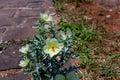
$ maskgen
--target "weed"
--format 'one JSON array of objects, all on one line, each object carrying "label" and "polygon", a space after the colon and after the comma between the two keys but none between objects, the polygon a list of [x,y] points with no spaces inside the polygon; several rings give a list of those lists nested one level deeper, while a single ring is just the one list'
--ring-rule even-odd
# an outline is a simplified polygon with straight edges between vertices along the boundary
[{"label": "weed", "polygon": [[[54,3],[57,4],[55,3],[67,2],[75,2],[75,6],[78,7],[79,7],[79,3],[82,3],[80,2],[85,3],[89,3],[89,4],[93,2],[93,0],[53,0]],[[61,5],[57,5],[60,7],[61,7]]]},{"label": "weed", "polygon": [[[60,25],[60,29],[65,30],[68,28],[72,30],[74,37],[74,39],[73,44],[76,46],[72,46],[73,50],[80,55],[81,59],[80,57],[80,64],[81,68],[87,70],[87,74],[79,74],[81,78],[85,77],[91,80],[93,79],[93,80],[97,78],[97,76],[102,76],[106,78],[106,79],[109,78],[113,78],[113,77],[117,78],[118,74],[117,69],[116,71],[116,66],[118,66],[119,61],[116,61],[115,65],[113,62],[114,60],[118,60],[118,59],[120,55],[117,55],[110,52],[112,51],[109,51],[103,46],[104,42],[102,39],[104,39],[108,36],[108,32],[106,30],[103,26],[99,26],[99,29],[98,27],[90,26],[86,25],[84,21],[83,22],[78,24],[76,23],[69,23],[71,22],[67,23],[62,21],[57,25]],[[104,59],[106,59],[105,55],[108,55],[108,59],[104,61]],[[104,54],[99,54],[99,53],[103,53]],[[93,76],[94,74],[94,78]]]},{"label": "weed", "polygon": [[[64,7],[65,8],[64,12],[61,12],[60,15],[62,16],[61,20],[58,25],[60,25],[60,29],[66,30],[64,29],[70,28],[72,31],[74,35],[74,40],[73,42],[74,46],[72,46],[72,48],[74,51],[80,55],[80,59],[81,73],[80,71],[79,75],[82,80],[100,80],[100,78],[101,76],[101,79],[110,80],[119,80],[119,73],[120,59],[120,55],[116,53],[116,50],[119,54],[118,44],[116,43],[114,44],[118,46],[114,48],[114,47],[109,46],[110,42],[113,45],[109,37],[109,32],[105,29],[103,25],[97,25],[97,27],[90,24],[94,22],[91,20],[86,20],[83,18],[87,11],[88,10],[82,9],[80,9],[80,11],[76,13],[72,12],[68,10]],[[102,8],[99,13],[100,16],[104,15]],[[71,0],[67,0],[69,1]]]},{"label": "weed", "polygon": [[55,2],[54,5],[57,9],[58,12],[63,12],[64,10],[64,8],[61,4],[61,2]]}]

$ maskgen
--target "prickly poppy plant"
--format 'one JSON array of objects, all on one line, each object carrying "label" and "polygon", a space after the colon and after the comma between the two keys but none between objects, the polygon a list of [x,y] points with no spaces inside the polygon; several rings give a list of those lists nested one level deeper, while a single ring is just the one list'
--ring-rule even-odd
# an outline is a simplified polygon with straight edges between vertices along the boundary
[{"label": "prickly poppy plant", "polygon": [[72,65],[67,68],[64,67],[64,66],[70,59],[74,58],[78,58],[80,57],[69,49],[72,45],[72,40],[73,36],[71,31],[70,29],[62,30],[60,29],[56,30],[54,20],[53,22],[52,17],[47,14],[40,14],[41,17],[40,18],[36,26],[38,31],[38,34],[31,39],[29,40],[28,44],[27,44],[20,49],[19,48],[19,52],[23,53],[21,55],[22,59],[19,64],[22,68],[23,72],[27,72],[28,73],[32,76],[33,80],[80,80],[75,72],[75,71],[79,70],[79,67],[76,67]]}]

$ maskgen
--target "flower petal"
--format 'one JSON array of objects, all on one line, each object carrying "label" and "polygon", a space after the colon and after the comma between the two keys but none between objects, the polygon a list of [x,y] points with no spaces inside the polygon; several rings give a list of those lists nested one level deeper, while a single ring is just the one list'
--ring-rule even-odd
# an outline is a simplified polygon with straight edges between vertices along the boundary
[{"label": "flower petal", "polygon": [[29,45],[27,43],[25,47],[24,45],[20,50],[19,48],[19,52],[26,54],[27,53],[29,49]]},{"label": "flower petal", "polygon": [[48,38],[46,41],[46,44],[43,48],[44,52],[50,55],[50,57],[52,57],[60,52],[64,45],[63,44],[58,42],[57,39],[53,38],[53,39]]},{"label": "flower petal", "polygon": [[52,17],[49,15],[45,13],[44,14],[40,13],[40,15],[41,19],[46,20],[44,21],[48,22],[52,21]]},{"label": "flower petal", "polygon": [[19,66],[24,67],[25,67],[29,64],[29,60],[25,59],[27,60],[21,60],[19,64]]},{"label": "flower petal", "polygon": [[69,39],[72,35],[72,33],[70,29],[67,29],[66,34]]}]

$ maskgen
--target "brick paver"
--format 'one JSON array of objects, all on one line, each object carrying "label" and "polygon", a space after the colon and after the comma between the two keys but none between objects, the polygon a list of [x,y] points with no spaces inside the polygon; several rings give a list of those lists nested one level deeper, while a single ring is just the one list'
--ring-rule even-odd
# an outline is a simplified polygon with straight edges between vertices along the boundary
[{"label": "brick paver", "polygon": [[[29,37],[33,37],[36,33],[36,32],[35,28],[33,28],[37,22],[40,16],[39,14],[42,13],[46,12],[50,14],[56,13],[52,5],[52,0],[0,0],[0,43],[5,42],[3,41],[18,40],[16,41],[26,39]],[[18,51],[20,47],[19,45],[10,45],[4,50],[0,50],[0,72],[4,70],[7,70],[21,68],[18,65],[20,60],[19,55],[21,54]],[[27,75],[26,77],[22,72],[20,73],[4,77],[1,77],[0,75],[0,80],[26,80]]]},{"label": "brick paver", "polygon": [[[41,12],[43,13],[46,12],[52,13],[49,11],[54,11],[52,5],[52,1],[50,0],[0,0],[0,36],[3,36],[0,39],[0,41],[5,41],[12,40],[12,39],[16,40],[16,38],[19,39],[24,39],[31,36],[32,35],[28,33],[32,32],[33,34],[34,29],[32,29],[32,25],[33,27],[39,18],[40,11]],[[17,35],[17,34],[21,33],[20,30],[24,30],[22,32],[23,34],[21,35],[27,35],[22,37],[23,36]],[[2,30],[1,32],[2,28],[6,28],[4,32]],[[29,27],[29,29],[24,29],[26,27]],[[14,36],[18,36],[16,37],[12,37],[12,35]],[[24,28],[22,29],[20,28]]]}]

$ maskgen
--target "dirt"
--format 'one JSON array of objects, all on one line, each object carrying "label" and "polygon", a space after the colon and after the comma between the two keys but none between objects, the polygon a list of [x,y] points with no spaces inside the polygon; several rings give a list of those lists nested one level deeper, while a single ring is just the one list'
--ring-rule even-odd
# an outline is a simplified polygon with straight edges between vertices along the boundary
[{"label": "dirt", "polygon": [[[96,52],[93,51],[91,54],[93,55],[91,56],[97,56],[100,58],[94,60],[98,62],[96,63],[102,62],[106,62],[109,57],[112,56],[109,54],[116,55],[120,55],[120,9],[118,3],[113,3],[115,5],[112,5],[112,1],[111,3],[110,1],[111,5],[111,6],[106,3],[103,2],[106,1],[104,2],[109,2],[109,0],[98,0],[99,1],[103,1],[102,3],[99,4],[94,2],[90,4],[82,3],[81,2],[77,8],[75,5],[75,3],[66,3],[62,2],[60,7],[56,9],[58,12],[58,14],[64,16],[63,19],[64,22],[80,23],[82,22],[81,18],[82,18],[89,22],[88,23],[87,25],[91,26],[92,23],[97,29],[98,27],[97,31],[98,31],[102,30],[99,28],[104,28],[105,31],[100,32],[101,33],[108,32],[108,34],[105,38],[101,38],[102,42],[99,47],[101,50],[97,49],[99,50]],[[109,79],[100,75],[100,70],[98,70],[102,67],[97,67],[94,73],[91,69],[89,74],[88,71],[87,72],[89,66],[86,67],[88,68],[81,68],[79,72],[79,73],[84,74],[85,74],[84,79],[80,79],[83,80],[87,80],[85,79],[91,80],[119,80],[119,76],[118,78],[113,76],[111,79],[109,77]],[[118,58],[114,58],[113,61],[112,65],[116,65],[113,69],[117,71],[118,72],[118,76],[120,75],[120,71],[119,64],[116,62],[119,62],[119,60]],[[107,65],[103,65],[105,66],[105,70],[107,70],[106,66],[108,67],[111,63],[107,62],[109,63]],[[90,79],[85,75],[89,75],[91,77]],[[75,66],[77,62],[75,60],[74,62]],[[103,35],[101,36],[103,37]],[[90,61],[89,62],[90,64]]]},{"label": "dirt", "polygon": [[105,6],[94,3],[88,4],[84,3],[80,3],[80,6],[78,7],[74,7],[76,6],[72,3],[66,4],[68,3],[63,3],[63,6],[68,10],[71,12],[73,12],[79,14],[81,10],[83,10],[85,14],[84,15],[85,18],[91,20],[93,20],[95,25],[97,26],[101,26],[101,25],[105,27],[110,33],[120,33],[120,11],[117,9],[106,7]]}]

